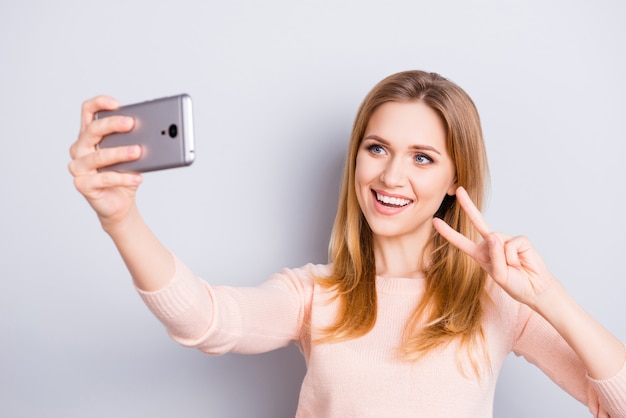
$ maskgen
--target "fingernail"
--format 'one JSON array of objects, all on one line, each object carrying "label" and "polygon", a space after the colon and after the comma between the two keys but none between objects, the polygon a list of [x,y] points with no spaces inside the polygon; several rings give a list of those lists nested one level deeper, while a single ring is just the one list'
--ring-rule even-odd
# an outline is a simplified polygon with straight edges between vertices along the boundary
[{"label": "fingernail", "polygon": [[134,145],[129,147],[128,152],[130,156],[136,156],[140,155],[141,151],[141,149],[139,145]]},{"label": "fingernail", "polygon": [[128,128],[132,126],[134,122],[134,119],[131,117],[123,117],[120,122],[122,126],[120,127],[124,128]]},{"label": "fingernail", "polygon": [[132,184],[137,185],[139,185],[142,181],[142,176],[140,175],[134,175],[131,180]]}]

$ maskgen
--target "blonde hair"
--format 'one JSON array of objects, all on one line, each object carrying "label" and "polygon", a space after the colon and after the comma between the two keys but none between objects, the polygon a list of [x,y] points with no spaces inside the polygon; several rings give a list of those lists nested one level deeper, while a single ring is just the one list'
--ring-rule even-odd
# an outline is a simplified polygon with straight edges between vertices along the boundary
[{"label": "blonde hair", "polygon": [[[320,281],[322,285],[335,290],[340,302],[340,310],[335,323],[322,331],[323,336],[318,342],[339,341],[359,337],[370,331],[375,324],[377,312],[377,299],[375,283],[376,267],[374,258],[372,233],[361,211],[356,197],[355,184],[356,156],[369,120],[375,110],[384,103],[391,101],[421,101],[437,112],[446,127],[447,135],[447,148],[455,166],[457,184],[464,187],[480,210],[482,206],[488,172],[487,162],[479,116],[473,101],[459,86],[437,74],[420,71],[406,71],[389,76],[377,84],[365,98],[358,111],[354,124],[347,155],[337,214],[332,232],[329,253],[333,265],[331,276]],[[424,296],[407,323],[400,352],[404,358],[416,360],[429,351],[458,339],[467,351],[474,370],[478,372],[474,353],[484,339],[481,325],[482,311],[481,299],[487,275],[474,261],[448,242],[434,230],[427,244],[423,264],[427,283]],[[461,209],[454,196],[446,196],[435,216],[442,218],[457,231],[476,241],[478,236],[467,216]]]}]

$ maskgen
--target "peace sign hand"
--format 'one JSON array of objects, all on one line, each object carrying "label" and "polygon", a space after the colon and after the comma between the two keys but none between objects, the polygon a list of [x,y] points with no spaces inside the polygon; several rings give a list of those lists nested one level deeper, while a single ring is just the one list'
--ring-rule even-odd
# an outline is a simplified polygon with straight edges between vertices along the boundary
[{"label": "peace sign hand", "polygon": [[459,187],[456,192],[457,200],[470,219],[472,223],[483,239],[481,243],[476,243],[459,233],[438,217],[433,220],[433,224],[436,230],[453,245],[471,257],[488,273],[490,277],[512,297],[536,310],[542,294],[557,281],[548,270],[543,261],[526,237],[521,236],[512,237],[492,232],[481,213],[473,203],[464,188]]}]

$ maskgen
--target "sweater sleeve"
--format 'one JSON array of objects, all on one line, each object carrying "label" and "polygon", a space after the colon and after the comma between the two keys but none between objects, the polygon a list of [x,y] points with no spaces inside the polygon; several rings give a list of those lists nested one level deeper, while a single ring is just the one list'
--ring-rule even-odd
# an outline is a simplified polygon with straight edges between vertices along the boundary
[{"label": "sweater sleeve", "polygon": [[556,383],[576,399],[588,406],[594,416],[604,416],[608,415],[612,418],[626,418],[626,362],[620,371],[613,377],[602,380],[594,380],[589,377],[582,363],[575,353],[558,333],[545,319],[525,305],[521,305],[519,314],[520,326],[513,348],[515,354],[524,358],[537,366]]},{"label": "sweater sleeve", "polygon": [[313,272],[317,267],[309,264],[301,269],[286,269],[272,276],[265,282],[255,287],[212,286],[193,274],[179,259],[175,257],[176,269],[174,276],[166,287],[154,292],[148,292],[137,289],[145,304],[163,324],[171,337],[183,346],[194,347],[208,354],[217,355],[229,352],[246,353],[260,353],[270,351],[287,345],[292,342],[301,343],[301,337],[306,334],[307,317],[313,292]]}]

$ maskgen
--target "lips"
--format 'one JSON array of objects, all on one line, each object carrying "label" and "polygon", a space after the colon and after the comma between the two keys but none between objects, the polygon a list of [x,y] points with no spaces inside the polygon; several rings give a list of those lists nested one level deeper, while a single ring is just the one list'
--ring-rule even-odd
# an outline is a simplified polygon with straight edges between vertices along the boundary
[{"label": "lips", "polygon": [[382,205],[392,208],[401,208],[406,206],[413,202],[413,200],[397,196],[388,195],[377,191],[372,190],[372,192],[377,201]]}]

